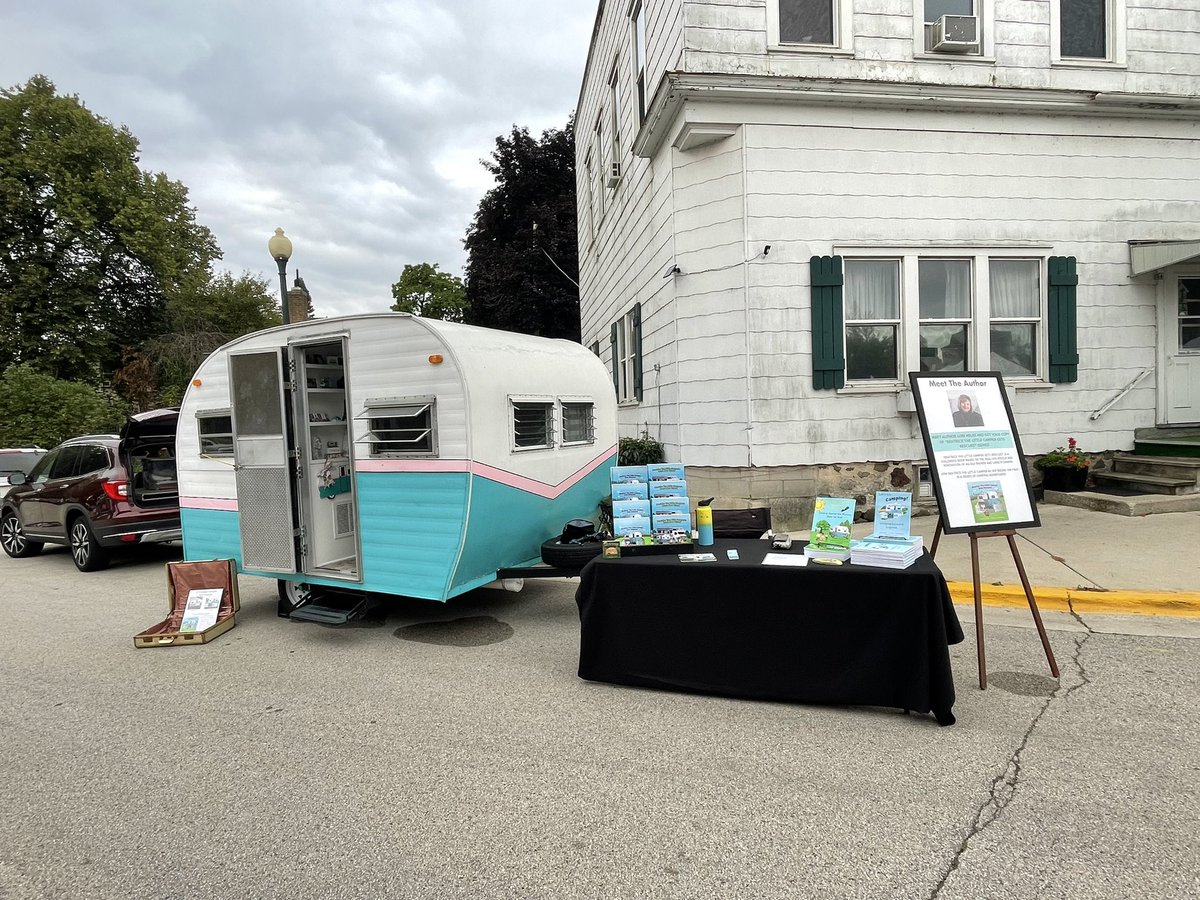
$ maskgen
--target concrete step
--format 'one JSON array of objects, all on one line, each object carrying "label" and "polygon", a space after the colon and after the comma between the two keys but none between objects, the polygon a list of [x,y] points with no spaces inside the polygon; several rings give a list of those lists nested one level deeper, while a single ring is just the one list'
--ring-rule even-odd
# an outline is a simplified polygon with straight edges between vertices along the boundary
[{"label": "concrete step", "polygon": [[1200,459],[1173,457],[1127,454],[1113,456],[1113,471],[1166,477],[1194,481],[1200,484]]},{"label": "concrete step", "polygon": [[1200,487],[1195,480],[1184,479],[1128,472],[1093,472],[1092,479],[1097,485],[1117,487],[1149,494],[1181,495],[1200,492]]},{"label": "concrete step", "polygon": [[1176,495],[1152,494],[1127,494],[1117,495],[1094,491],[1067,492],[1045,491],[1041,502],[1051,504],[1098,511],[1127,516],[1145,516],[1157,513],[1193,511],[1200,510],[1200,493]]}]

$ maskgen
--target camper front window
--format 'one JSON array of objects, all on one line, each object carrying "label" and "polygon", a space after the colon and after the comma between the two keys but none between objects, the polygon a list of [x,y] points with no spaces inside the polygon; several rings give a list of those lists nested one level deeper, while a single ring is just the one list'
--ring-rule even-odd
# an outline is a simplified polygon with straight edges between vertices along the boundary
[{"label": "camper front window", "polygon": [[232,456],[234,452],[232,420],[230,410],[202,410],[197,412],[197,424],[201,455],[206,456]]},{"label": "camper front window", "polygon": [[512,400],[514,441],[515,450],[535,449],[552,447],[554,443],[553,420],[553,403],[540,401],[520,401]]},{"label": "camper front window", "polygon": [[563,445],[590,443],[594,443],[594,427],[593,406],[592,402],[579,402],[561,401],[562,441]]},{"label": "camper front window", "polygon": [[436,455],[435,435],[435,405],[433,400],[423,400],[419,402],[382,405],[377,406],[368,404],[366,412],[369,425],[370,452],[372,457],[386,457],[420,455]]}]

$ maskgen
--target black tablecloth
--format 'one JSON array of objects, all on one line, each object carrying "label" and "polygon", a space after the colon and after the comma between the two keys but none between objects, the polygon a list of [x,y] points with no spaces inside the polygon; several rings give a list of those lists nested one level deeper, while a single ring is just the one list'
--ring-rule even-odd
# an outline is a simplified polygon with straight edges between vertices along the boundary
[{"label": "black tablecloth", "polygon": [[[580,677],[593,681],[749,698],[848,705],[887,706],[934,713],[940,724],[951,724],[955,696],[948,647],[964,638],[944,578],[927,553],[906,570],[849,565],[795,568],[762,565],[770,543],[759,540],[718,540],[710,549],[717,561],[683,563],[675,554],[597,559],[584,567],[576,597],[581,619]],[[737,549],[740,560],[727,560],[726,550]],[[789,552],[803,554],[797,545]]]}]

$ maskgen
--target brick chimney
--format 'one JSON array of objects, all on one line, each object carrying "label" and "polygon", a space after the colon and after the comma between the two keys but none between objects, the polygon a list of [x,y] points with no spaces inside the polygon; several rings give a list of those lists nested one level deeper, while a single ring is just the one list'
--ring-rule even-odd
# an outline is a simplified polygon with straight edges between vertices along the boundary
[{"label": "brick chimney", "polygon": [[300,322],[312,318],[312,311],[311,296],[297,270],[293,287],[287,293],[289,322]]}]

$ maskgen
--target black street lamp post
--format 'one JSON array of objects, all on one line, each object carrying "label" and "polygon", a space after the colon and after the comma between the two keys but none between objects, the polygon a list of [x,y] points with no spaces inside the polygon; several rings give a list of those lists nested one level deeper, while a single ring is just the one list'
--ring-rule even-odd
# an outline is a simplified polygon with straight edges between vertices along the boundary
[{"label": "black street lamp post", "polygon": [[283,324],[286,325],[290,322],[286,281],[286,266],[292,252],[292,242],[286,236],[282,228],[276,228],[274,236],[269,239],[268,248],[273,259],[277,262],[280,284]]}]

